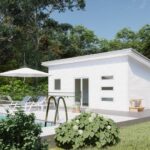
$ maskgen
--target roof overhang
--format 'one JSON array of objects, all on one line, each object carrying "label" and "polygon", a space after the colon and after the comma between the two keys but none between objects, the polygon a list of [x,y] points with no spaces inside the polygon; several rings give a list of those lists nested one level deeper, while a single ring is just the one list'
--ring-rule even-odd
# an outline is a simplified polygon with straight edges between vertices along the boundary
[{"label": "roof overhang", "polygon": [[150,59],[149,59],[141,54],[135,50],[131,48],[127,49],[113,51],[101,53],[88,55],[75,57],[63,59],[56,60],[50,61],[42,62],[42,65],[47,67],[61,65],[77,63],[82,62],[94,60],[101,60],[105,59],[114,58],[125,56],[129,56],[134,59],[143,64],[149,67],[150,69]]}]

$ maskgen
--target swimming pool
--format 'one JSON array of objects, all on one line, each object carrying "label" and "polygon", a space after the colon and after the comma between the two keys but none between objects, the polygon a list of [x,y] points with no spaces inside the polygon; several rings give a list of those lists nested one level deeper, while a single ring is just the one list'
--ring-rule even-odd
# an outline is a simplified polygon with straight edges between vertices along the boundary
[{"label": "swimming pool", "polygon": [[[36,124],[40,124],[41,127],[44,127],[45,121],[43,120],[36,119],[35,122]],[[0,122],[2,119],[6,119],[6,114],[0,114]],[[52,122],[48,121],[47,124],[48,127],[56,125],[53,123],[55,122]]]},{"label": "swimming pool", "polygon": [[2,114],[0,114],[0,120],[7,118],[6,117],[6,115]]}]

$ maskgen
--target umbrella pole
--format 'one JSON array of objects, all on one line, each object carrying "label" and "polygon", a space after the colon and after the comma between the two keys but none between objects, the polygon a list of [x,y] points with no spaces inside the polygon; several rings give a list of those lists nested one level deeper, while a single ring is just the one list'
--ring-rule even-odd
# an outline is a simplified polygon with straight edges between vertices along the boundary
[{"label": "umbrella pole", "polygon": [[23,82],[24,84],[26,80],[24,76]]}]

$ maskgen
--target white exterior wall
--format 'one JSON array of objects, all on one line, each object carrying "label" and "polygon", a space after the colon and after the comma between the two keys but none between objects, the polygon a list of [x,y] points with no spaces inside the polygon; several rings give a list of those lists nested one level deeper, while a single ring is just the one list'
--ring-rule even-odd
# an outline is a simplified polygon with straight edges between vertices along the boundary
[{"label": "white exterior wall", "polygon": [[131,58],[129,58],[129,100],[132,99],[143,99],[143,102],[142,103],[145,108],[150,108],[150,68],[149,68],[144,65],[143,65],[135,60],[134,60]]},{"label": "white exterior wall", "polygon": [[[83,62],[69,64],[59,65],[49,67],[49,74],[52,74],[49,78],[49,92],[70,92],[74,93],[75,91],[75,79],[78,78],[88,78],[89,80],[89,108],[101,109],[116,110],[128,111],[129,104],[127,100],[128,98],[128,61],[127,57],[121,57],[117,58],[112,58],[100,60],[95,60]],[[54,90],[54,79],[61,79],[61,90]],[[102,91],[101,88],[103,86],[113,86],[115,90],[111,91]],[[101,76],[107,76],[109,75],[113,75],[115,79],[111,80],[103,80],[102,81]],[[101,101],[102,96],[103,97],[113,97],[114,101],[113,102],[107,101]],[[67,105],[71,106],[75,103],[74,102],[73,98],[69,98],[65,101],[67,101]]]}]

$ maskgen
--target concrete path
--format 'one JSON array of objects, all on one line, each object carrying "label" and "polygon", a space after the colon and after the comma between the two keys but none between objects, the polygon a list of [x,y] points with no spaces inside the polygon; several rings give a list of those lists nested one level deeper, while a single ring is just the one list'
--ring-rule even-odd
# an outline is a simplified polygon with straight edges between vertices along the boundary
[{"label": "concrete path", "polygon": [[[126,126],[134,124],[143,122],[148,121],[150,121],[150,109],[146,109],[142,112],[133,112],[117,111],[109,110],[95,109],[91,109],[91,111],[97,113],[101,114],[105,116],[107,116],[114,120],[118,125],[120,127]],[[82,111],[84,111],[83,109]]]},{"label": "concrete path", "polygon": [[[109,115],[117,116],[132,117],[136,118],[149,117],[150,115],[150,109],[146,109],[142,112],[133,112],[119,111],[110,110],[96,109],[90,109],[90,111],[97,113]],[[84,109],[81,110],[84,111]]]}]

